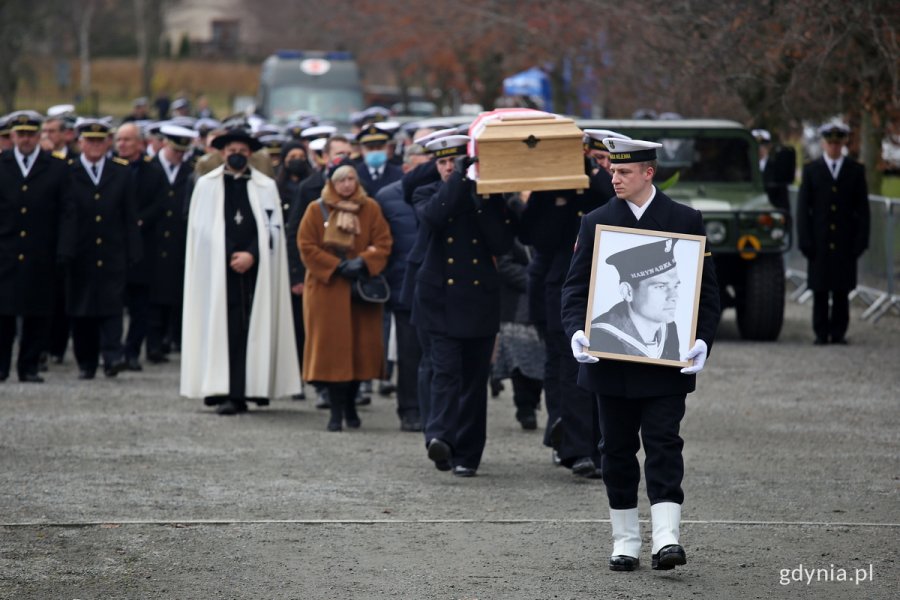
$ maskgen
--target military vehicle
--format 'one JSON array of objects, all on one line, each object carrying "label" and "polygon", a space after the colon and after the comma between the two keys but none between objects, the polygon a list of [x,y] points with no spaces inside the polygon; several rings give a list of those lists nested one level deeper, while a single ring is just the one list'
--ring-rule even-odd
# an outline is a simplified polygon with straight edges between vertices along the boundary
[{"label": "military vehicle", "polygon": [[658,172],[654,179],[657,186],[673,199],[696,208],[702,212],[707,233],[707,250],[713,253],[724,308],[735,307],[741,337],[752,340],[776,340],[783,325],[785,286],[783,254],[791,247],[791,236],[788,215],[770,204],[764,188],[759,166],[757,143],[746,128],[737,122],[725,120],[583,120],[577,120],[579,127],[613,130],[637,139],[662,143],[658,153]]}]

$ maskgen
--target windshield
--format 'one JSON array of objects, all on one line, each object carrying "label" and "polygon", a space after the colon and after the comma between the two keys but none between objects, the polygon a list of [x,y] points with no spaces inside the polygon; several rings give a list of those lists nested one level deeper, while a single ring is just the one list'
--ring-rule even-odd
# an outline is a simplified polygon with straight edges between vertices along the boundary
[{"label": "windshield", "polygon": [[363,110],[363,99],[360,91],[345,89],[332,89],[312,88],[301,86],[283,86],[272,89],[267,115],[274,121],[286,121],[291,114],[301,110],[310,112],[317,115],[323,120],[347,123],[351,112]]},{"label": "windshield", "polygon": [[648,137],[644,139],[660,142],[664,146],[657,151],[658,169],[657,181],[663,181],[677,174],[679,182],[728,183],[753,183],[753,170],[750,161],[749,140],[741,138],[711,138],[703,137],[655,139]]}]

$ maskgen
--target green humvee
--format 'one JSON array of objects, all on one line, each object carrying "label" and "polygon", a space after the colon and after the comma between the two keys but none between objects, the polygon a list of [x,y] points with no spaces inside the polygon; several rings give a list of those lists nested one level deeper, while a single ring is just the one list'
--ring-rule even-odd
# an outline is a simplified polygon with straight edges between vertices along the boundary
[{"label": "green humvee", "polygon": [[583,120],[576,120],[581,128],[609,129],[637,139],[660,142],[663,146],[658,152],[658,172],[654,180],[657,186],[673,199],[702,211],[707,233],[707,249],[713,253],[724,307],[735,307],[741,337],[753,340],[776,340],[783,325],[785,286],[783,255],[791,246],[791,233],[787,214],[771,205],[765,192],[759,167],[757,143],[746,128],[737,122],[724,120]]}]

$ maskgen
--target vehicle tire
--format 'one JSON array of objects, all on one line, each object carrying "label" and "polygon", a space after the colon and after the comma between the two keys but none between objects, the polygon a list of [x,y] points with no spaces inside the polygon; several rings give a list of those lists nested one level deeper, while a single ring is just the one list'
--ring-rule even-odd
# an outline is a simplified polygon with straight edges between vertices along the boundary
[{"label": "vehicle tire", "polygon": [[773,341],[777,339],[782,328],[784,316],[785,288],[785,278],[783,260],[781,254],[767,254],[758,256],[746,265],[745,284],[736,300],[737,322],[739,331],[743,339],[762,341]]}]

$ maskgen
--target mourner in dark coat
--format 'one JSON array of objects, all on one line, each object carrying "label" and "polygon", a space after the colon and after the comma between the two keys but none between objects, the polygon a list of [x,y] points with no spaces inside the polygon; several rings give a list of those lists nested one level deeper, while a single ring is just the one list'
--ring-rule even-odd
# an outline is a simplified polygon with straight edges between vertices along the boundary
[{"label": "mourner in dark coat", "polygon": [[704,259],[695,345],[684,358],[692,364],[680,371],[674,367],[596,358],[586,353],[587,338],[582,330],[586,319],[596,225],[601,224],[678,233],[705,235],[700,212],[676,203],[652,186],[658,143],[606,139],[613,165],[613,185],[618,196],[583,218],[569,273],[563,288],[562,321],[571,342],[573,355],[581,364],[578,383],[597,395],[603,441],[602,473],[608,496],[614,544],[609,566],[613,570],[634,570],[639,562],[641,540],[637,507],[640,470],[637,454],[642,444],[646,455],[644,474],[651,507],[653,534],[652,566],[656,569],[670,569],[685,562],[685,553],[678,540],[681,507],[684,497],[681,485],[683,475],[682,440],[678,432],[684,414],[686,394],[695,389],[695,373],[702,369],[714,337],[720,314],[719,295],[712,258]]},{"label": "mourner in dark coat", "polygon": [[10,371],[13,341],[16,334],[16,317],[23,317],[17,368],[19,380],[25,382],[42,382],[38,374],[40,353],[47,349],[58,279],[56,263],[60,222],[63,216],[62,199],[66,176],[65,161],[40,150],[39,143],[40,115],[32,111],[21,111],[8,116],[14,148],[0,153],[0,381],[7,379]]},{"label": "mourner in dark coat", "polygon": [[487,387],[491,355],[500,317],[499,277],[492,258],[510,251],[513,240],[513,227],[504,201],[498,197],[482,198],[476,194],[474,182],[465,178],[465,173],[454,169],[454,159],[465,155],[468,136],[445,136],[429,142],[427,147],[434,152],[444,182],[430,199],[416,206],[419,218],[430,228],[431,235],[423,261],[417,273],[413,307],[413,323],[428,332],[432,368],[431,413],[425,427],[429,457],[441,471],[452,468],[455,475],[466,477],[474,475],[479,466],[486,440]]},{"label": "mourner in dark coat", "polygon": [[376,122],[364,128],[357,136],[357,140],[360,145],[362,156],[362,160],[356,167],[359,174],[360,181],[369,196],[374,198],[382,188],[396,181],[400,180],[403,175],[401,167],[396,164],[388,162],[387,145],[391,138],[390,134],[383,130]]},{"label": "mourner in dark coat", "polygon": [[125,304],[129,316],[124,348],[127,370],[142,371],[139,359],[142,346],[146,338],[149,325],[151,275],[150,259],[147,255],[152,229],[158,217],[157,196],[163,185],[162,173],[152,167],[152,159],[144,153],[144,143],[140,128],[132,123],[125,123],[116,129],[115,142],[117,156],[129,163],[136,200],[136,207],[142,245],[142,259],[129,267],[125,292]]},{"label": "mourner in dark coat", "polygon": [[804,166],[798,198],[797,217],[798,247],[808,260],[808,286],[813,292],[813,326],[816,344],[846,343],[846,333],[849,322],[849,294],[857,285],[857,261],[868,247],[870,223],[867,186],[864,167],[843,154],[843,148],[849,135],[849,129],[842,125],[828,125],[820,129],[826,155]]},{"label": "mourner in dark coat", "polygon": [[792,184],[795,178],[796,162],[796,154],[793,148],[774,144],[770,133],[763,129],[756,129],[751,132],[759,144],[760,170],[766,192],[772,205],[784,211],[790,216],[790,207],[788,186]]},{"label": "mourner in dark coat", "polygon": [[149,328],[147,338],[147,357],[150,362],[159,363],[167,361],[166,353],[171,349],[173,341],[178,342],[181,337],[181,317],[187,225],[183,209],[189,202],[193,169],[184,159],[193,139],[197,137],[197,131],[174,125],[166,124],[159,130],[166,139],[165,145],[153,159],[151,166],[156,171],[159,185],[156,192],[155,217],[149,225],[146,237],[149,241],[145,250],[151,278],[150,293]]},{"label": "mourner in dark coat", "polygon": [[[602,168],[592,173],[590,163],[586,160],[585,170],[590,173],[590,188],[579,194],[573,190],[534,192],[530,197],[520,223],[520,238],[536,249],[535,263],[547,266],[543,269],[530,269],[530,290],[541,295],[540,302],[530,301],[544,308],[546,365],[545,382],[545,399],[548,410],[548,421],[544,443],[555,446],[556,456],[562,465],[573,470],[575,476],[598,477],[600,461],[600,435],[596,404],[592,394],[577,385],[578,364],[571,355],[569,341],[561,321],[561,291],[569,266],[582,217],[605,203],[615,195],[608,172]],[[592,152],[598,152],[595,139],[590,138]]]},{"label": "mourner in dark coat", "polygon": [[140,259],[142,251],[132,176],[127,161],[118,158],[108,159],[106,155],[110,145],[109,126],[105,121],[87,119],[77,126],[82,146],[82,155],[70,165],[66,197],[66,221],[63,228],[60,253],[67,266],[66,291],[67,312],[72,319],[74,351],[82,379],[92,379],[98,365],[98,356],[102,353],[105,375],[113,377],[125,366],[122,330],[123,307],[128,265]]}]

